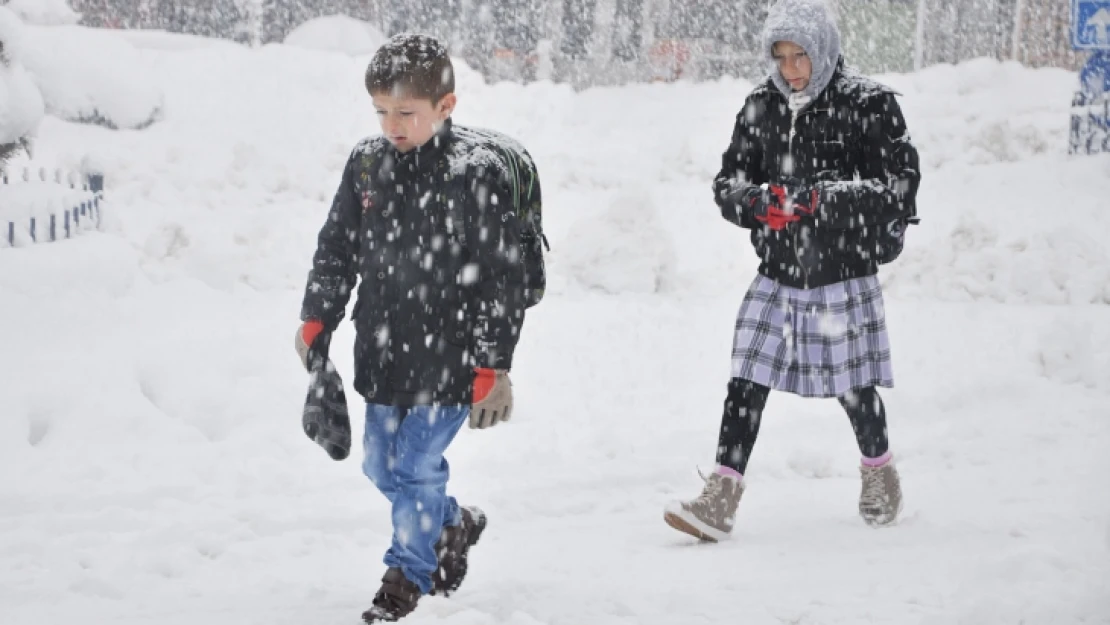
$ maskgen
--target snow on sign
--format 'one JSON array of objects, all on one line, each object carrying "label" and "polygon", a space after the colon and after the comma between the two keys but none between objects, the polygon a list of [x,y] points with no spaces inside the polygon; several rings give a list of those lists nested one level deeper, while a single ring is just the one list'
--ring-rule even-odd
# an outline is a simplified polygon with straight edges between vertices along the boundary
[{"label": "snow on sign", "polygon": [[1072,43],[1074,48],[1080,50],[1110,50],[1110,0],[1072,0]]}]

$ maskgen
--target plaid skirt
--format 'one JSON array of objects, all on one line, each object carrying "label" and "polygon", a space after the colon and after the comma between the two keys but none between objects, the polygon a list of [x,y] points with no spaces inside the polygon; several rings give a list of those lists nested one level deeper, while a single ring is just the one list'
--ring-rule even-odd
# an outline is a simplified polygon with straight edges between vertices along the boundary
[{"label": "plaid skirt", "polygon": [[757,275],[743,300],[737,320],[732,353],[732,377],[748,380],[772,389],[809,397],[839,397],[851,390],[872,386],[893,387],[893,377],[890,348],[880,283],[874,275],[812,289],[800,289],[783,286],[762,275]]}]

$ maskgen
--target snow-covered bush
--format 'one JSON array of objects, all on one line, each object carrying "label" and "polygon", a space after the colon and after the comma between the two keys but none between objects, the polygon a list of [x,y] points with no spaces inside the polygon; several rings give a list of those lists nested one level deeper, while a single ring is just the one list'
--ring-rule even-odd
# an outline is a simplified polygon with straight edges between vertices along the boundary
[{"label": "snow-covered bush", "polygon": [[20,61],[24,51],[25,31],[23,23],[11,12],[0,6],[0,167],[21,149],[30,149],[30,138],[44,115],[44,103],[41,93]]},{"label": "snow-covered bush", "polygon": [[75,26],[26,26],[27,42],[23,61],[42,93],[47,112],[68,121],[97,124],[113,129],[142,129],[160,119],[163,103],[163,95],[153,74],[153,70],[131,44],[112,33]]}]

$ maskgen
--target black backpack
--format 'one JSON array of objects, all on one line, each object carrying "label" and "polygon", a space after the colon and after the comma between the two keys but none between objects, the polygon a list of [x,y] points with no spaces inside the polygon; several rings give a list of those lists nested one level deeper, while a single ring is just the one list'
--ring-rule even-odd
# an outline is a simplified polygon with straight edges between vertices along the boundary
[{"label": "black backpack", "polygon": [[877,227],[875,242],[875,258],[879,264],[889,264],[898,258],[904,249],[906,233],[910,225],[917,225],[920,220],[915,217],[900,217]]},{"label": "black backpack", "polygon": [[501,151],[510,169],[513,205],[521,225],[522,259],[524,267],[525,300],[527,308],[534,306],[542,300],[546,287],[546,276],[544,260],[544,251],[551,249],[542,229],[542,202],[536,167],[526,155],[517,154],[506,148]]},{"label": "black backpack", "polygon": [[522,252],[521,261],[524,265],[525,306],[530,308],[538,304],[544,297],[546,286],[544,252],[551,249],[542,228],[542,201],[537,169],[531,157],[521,145],[511,138],[496,132],[484,129],[464,128],[456,126],[455,131],[457,136],[464,141],[476,143],[494,150],[501,158],[511,186],[511,199],[521,230]]}]

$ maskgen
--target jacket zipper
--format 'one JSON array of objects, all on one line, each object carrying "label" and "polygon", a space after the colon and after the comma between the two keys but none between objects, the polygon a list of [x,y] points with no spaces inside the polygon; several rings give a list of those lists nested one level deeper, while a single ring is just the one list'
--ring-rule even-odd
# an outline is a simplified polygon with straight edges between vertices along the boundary
[{"label": "jacket zipper", "polygon": [[[794,241],[794,252],[799,268],[802,272],[803,276],[803,287],[808,288],[808,272],[805,267],[799,250],[800,248],[799,231],[796,230],[793,237]],[[792,109],[791,124],[789,135],[788,153],[791,160],[791,166],[794,166],[793,143],[796,133],[796,123],[800,113],[796,110]]]}]

